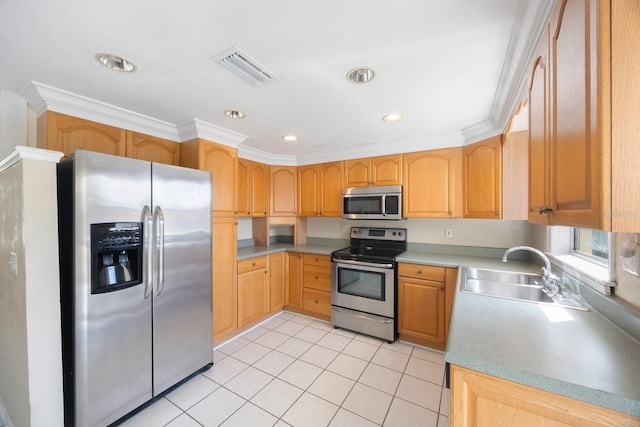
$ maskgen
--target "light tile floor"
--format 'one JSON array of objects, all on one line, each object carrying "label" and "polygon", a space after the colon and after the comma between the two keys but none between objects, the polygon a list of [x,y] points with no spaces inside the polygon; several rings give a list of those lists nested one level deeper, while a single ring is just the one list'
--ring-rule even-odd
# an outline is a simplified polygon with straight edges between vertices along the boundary
[{"label": "light tile floor", "polygon": [[449,390],[444,387],[444,357],[442,353],[421,347],[398,342],[392,344],[348,331],[333,328],[332,324],[284,311],[262,324],[214,350],[214,366],[178,388],[125,422],[123,426],[166,427],[215,426],[343,426],[347,427],[370,426],[412,426],[435,427],[449,426]]}]

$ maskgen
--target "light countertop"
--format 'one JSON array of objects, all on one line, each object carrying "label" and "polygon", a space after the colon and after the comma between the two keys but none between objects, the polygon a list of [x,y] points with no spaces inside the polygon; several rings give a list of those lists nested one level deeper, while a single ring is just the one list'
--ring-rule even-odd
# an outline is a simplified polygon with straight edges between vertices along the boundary
[{"label": "light countertop", "polygon": [[[526,385],[640,417],[640,342],[594,310],[582,311],[460,292],[461,279],[459,274],[451,317],[445,360],[453,364]],[[539,271],[538,267],[527,262],[514,260],[504,264],[496,257],[489,257],[414,251],[407,251],[398,257],[398,262],[416,263],[454,268],[467,266],[526,271]],[[279,244],[274,246],[238,248],[238,260],[275,252],[288,251],[329,255],[342,245],[306,245],[298,246]]]}]

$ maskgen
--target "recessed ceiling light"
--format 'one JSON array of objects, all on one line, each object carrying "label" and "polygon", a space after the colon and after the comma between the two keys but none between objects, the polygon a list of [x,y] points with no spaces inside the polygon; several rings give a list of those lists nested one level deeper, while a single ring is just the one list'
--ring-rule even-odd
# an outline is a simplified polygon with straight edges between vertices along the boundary
[{"label": "recessed ceiling light", "polygon": [[96,60],[104,66],[112,70],[124,72],[134,72],[137,70],[137,66],[131,61],[121,56],[113,54],[105,53],[99,53],[95,55]]},{"label": "recessed ceiling light", "polygon": [[283,140],[291,142],[296,141],[298,140],[297,136],[293,135],[287,135],[282,137]]},{"label": "recessed ceiling light", "polygon": [[358,67],[360,68],[355,68],[349,71],[346,76],[349,81],[353,83],[367,83],[375,77],[375,73],[372,69],[365,67]]},{"label": "recessed ceiling light", "polygon": [[391,113],[393,114],[388,114],[384,116],[383,116],[382,120],[388,123],[396,122],[401,120],[403,119],[403,115],[396,113]]},{"label": "recessed ceiling light", "polygon": [[225,116],[232,119],[242,119],[246,117],[245,113],[239,110],[227,110],[223,112]]}]

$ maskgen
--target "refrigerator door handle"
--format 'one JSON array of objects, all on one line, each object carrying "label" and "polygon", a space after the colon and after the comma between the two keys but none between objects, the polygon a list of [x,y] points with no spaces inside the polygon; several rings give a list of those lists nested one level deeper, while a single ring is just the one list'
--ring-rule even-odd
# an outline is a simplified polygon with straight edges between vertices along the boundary
[{"label": "refrigerator door handle", "polygon": [[145,205],[143,209],[142,217],[143,223],[143,258],[144,262],[143,271],[144,295],[144,299],[148,299],[151,295],[152,289],[151,283],[153,262],[152,257],[152,251],[150,247],[150,239],[152,228],[152,214],[149,206]]},{"label": "refrigerator door handle", "polygon": [[155,244],[157,264],[158,268],[157,273],[157,277],[156,296],[160,296],[164,288],[164,215],[160,206],[156,206],[154,212],[154,228],[156,232],[155,239]]}]

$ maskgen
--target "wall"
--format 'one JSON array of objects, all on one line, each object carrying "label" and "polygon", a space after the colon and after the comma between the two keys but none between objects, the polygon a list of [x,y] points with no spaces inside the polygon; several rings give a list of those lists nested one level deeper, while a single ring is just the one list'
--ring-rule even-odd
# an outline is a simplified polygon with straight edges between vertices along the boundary
[{"label": "wall", "polygon": [[11,252],[15,253],[20,261],[25,260],[25,250],[23,238],[23,166],[19,162],[0,174],[0,203],[3,207],[0,213],[0,259],[3,266],[0,270],[0,393],[15,425],[26,426],[30,424],[29,409],[27,334],[25,273],[23,261],[18,263],[18,275],[13,274],[8,266]]},{"label": "wall", "polygon": [[[17,426],[63,426],[62,404],[62,380],[57,229],[56,174],[55,164],[63,154],[41,150],[18,147],[17,154],[0,162],[0,231],[0,291],[0,395],[13,424]],[[17,271],[13,272],[9,265],[11,252],[16,253]],[[38,160],[41,156],[47,160]]]},{"label": "wall", "polygon": [[[348,239],[350,227],[355,226],[394,227],[407,229],[408,243],[422,243],[465,246],[501,248],[506,248],[518,245],[530,245],[530,225],[525,221],[488,220],[472,219],[409,219],[397,221],[365,221],[347,220],[340,218],[308,218],[307,237]],[[445,228],[451,228],[453,232],[453,239],[445,239]]]},{"label": "wall", "polygon": [[17,145],[26,145],[28,140],[27,135],[27,124],[28,110],[26,101],[21,98],[17,95],[4,90],[0,90],[0,160],[12,153]]},{"label": "wall", "polygon": [[[616,262],[616,279],[617,285],[615,289],[615,295],[636,307],[640,312],[640,277],[634,275],[625,271],[622,266],[622,262]],[[619,254],[626,235],[625,233],[614,233],[615,242],[613,246],[615,250],[616,255]],[[636,251],[640,250],[640,247],[635,247]]]}]

